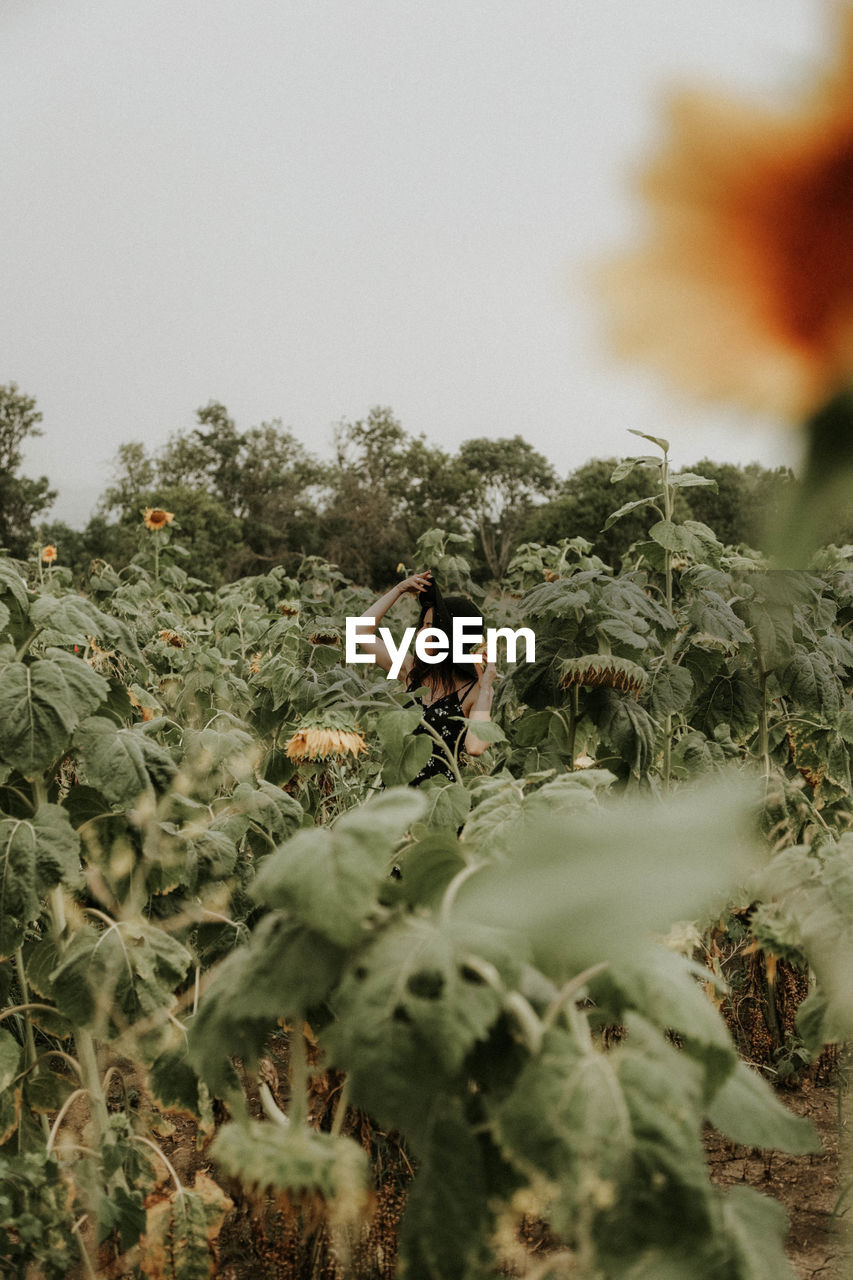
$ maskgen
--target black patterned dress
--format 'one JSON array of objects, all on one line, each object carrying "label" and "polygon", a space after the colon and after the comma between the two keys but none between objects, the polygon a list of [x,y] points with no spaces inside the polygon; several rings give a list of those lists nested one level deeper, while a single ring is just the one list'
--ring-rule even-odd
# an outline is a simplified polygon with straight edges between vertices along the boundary
[{"label": "black patterned dress", "polygon": [[[477,682],[476,677],[459,690],[454,690],[436,699],[424,708],[424,723],[438,732],[450,753],[455,754],[459,739],[466,731],[465,725],[459,721],[463,714],[462,705],[466,696]],[[443,777],[451,781],[456,779],[446,755],[437,742],[433,741],[432,754],[426,764],[408,785],[417,787],[430,778]],[[427,733],[425,725],[418,725],[415,733]]]}]

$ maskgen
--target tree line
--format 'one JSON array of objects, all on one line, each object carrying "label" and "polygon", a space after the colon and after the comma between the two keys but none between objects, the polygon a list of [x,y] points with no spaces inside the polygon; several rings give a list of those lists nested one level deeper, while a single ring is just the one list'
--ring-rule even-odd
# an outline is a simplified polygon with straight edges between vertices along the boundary
[{"label": "tree line", "polygon": [[[295,567],[304,555],[323,555],[356,581],[378,587],[394,579],[399,561],[411,568],[418,535],[433,527],[467,534],[473,542],[475,575],[484,581],[501,578],[518,545],[527,542],[553,543],[564,537],[584,536],[605,561],[617,567],[630,544],[644,534],[648,516],[639,512],[602,531],[612,509],[650,492],[642,469],[615,485],[610,480],[617,459],[592,459],[560,479],[551,463],[521,436],[469,438],[452,453],[406,431],[389,407],[373,407],[364,419],[341,421],[334,430],[332,461],[320,461],[277,419],[241,431],[222,403],[214,400],[196,411],[196,424],[152,451],[139,441],[118,448],[113,477],[83,530],[47,518],[56,495],[45,476],[35,481],[20,475],[24,439],[41,433],[37,402],[12,383],[0,389],[0,547],[22,559],[49,543],[58,546],[60,561],[84,581],[93,559],[104,559],[121,569],[138,550],[143,509],[162,508],[173,513],[190,572],[209,581],[220,582],[267,570],[273,563]],[[794,477],[790,469],[701,461],[684,468],[714,479],[718,488],[679,490],[680,516],[709,524],[723,542],[762,548],[763,531],[783,507]],[[853,541],[853,509],[846,529],[838,530],[837,543]]]}]

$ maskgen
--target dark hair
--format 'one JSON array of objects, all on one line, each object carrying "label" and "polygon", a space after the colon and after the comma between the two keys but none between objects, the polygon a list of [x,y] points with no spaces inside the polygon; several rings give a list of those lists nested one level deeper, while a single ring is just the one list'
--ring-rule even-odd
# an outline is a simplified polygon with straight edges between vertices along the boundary
[{"label": "dark hair", "polygon": [[[421,606],[417,626],[419,631],[423,626],[428,609],[433,608],[432,626],[443,630],[452,644],[453,619],[457,617],[476,618],[483,626],[484,620],[479,609],[470,598],[462,595],[443,596],[434,581],[418,596]],[[433,681],[437,682],[442,689],[448,692],[454,688],[457,678],[471,679],[479,672],[475,663],[457,664],[452,661],[452,650],[437,663],[424,663],[415,652],[406,687],[413,690]],[[465,652],[471,652],[476,642],[467,642],[464,647]]]}]

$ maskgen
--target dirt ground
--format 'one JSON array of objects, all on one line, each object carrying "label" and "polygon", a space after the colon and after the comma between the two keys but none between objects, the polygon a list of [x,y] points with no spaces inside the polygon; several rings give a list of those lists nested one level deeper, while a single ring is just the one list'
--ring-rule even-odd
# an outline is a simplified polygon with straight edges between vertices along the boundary
[{"label": "dirt ground", "polygon": [[[806,1116],[820,1133],[824,1151],[797,1157],[731,1143],[709,1128],[705,1141],[711,1179],[722,1189],[743,1183],[777,1199],[786,1209],[790,1224],[786,1250],[799,1280],[849,1280],[853,1267],[845,1268],[842,1235],[847,1219],[853,1217],[853,1181],[839,1176],[839,1145],[844,1126],[839,1085],[833,1081],[816,1083],[806,1077],[798,1086],[778,1091],[780,1100],[798,1115]],[[297,1221],[284,1198],[262,1204],[245,1194],[237,1181],[224,1178],[211,1161],[204,1142],[197,1146],[197,1124],[186,1115],[164,1116],[159,1140],[184,1183],[190,1186],[197,1171],[215,1179],[234,1201],[217,1242],[219,1280],[302,1280],[313,1247],[296,1228]],[[396,1231],[405,1204],[405,1188],[411,1168],[388,1168],[389,1176],[376,1201],[376,1213],[365,1246],[364,1267],[358,1269],[358,1280],[392,1280],[395,1275]],[[287,1109],[286,1037],[277,1036],[261,1073],[278,1105]],[[313,1119],[325,1128],[337,1102],[341,1077],[321,1077],[312,1104]],[[367,1145],[376,1132],[358,1112],[349,1112],[345,1129]],[[100,1273],[111,1280],[123,1280],[129,1273],[126,1259],[114,1259]],[[256,1083],[245,1078],[251,1111],[260,1114]],[[341,1273],[335,1265],[319,1266],[312,1274],[333,1278]],[[325,1254],[322,1238],[315,1237],[314,1248]],[[401,1156],[394,1147],[392,1163]]]},{"label": "dirt ground", "polygon": [[842,1127],[839,1087],[834,1084],[816,1085],[806,1079],[797,1089],[780,1091],[778,1096],[794,1113],[807,1117],[818,1130],[824,1146],[824,1153],[795,1156],[732,1144],[711,1130],[706,1137],[706,1148],[712,1180],[721,1188],[744,1183],[777,1199],[787,1209],[790,1225],[787,1244],[788,1256],[800,1280],[846,1280],[851,1273],[844,1265],[842,1232],[851,1212],[845,1209],[853,1197],[843,1195],[843,1180],[839,1178],[839,1137]]},{"label": "dirt ground", "polygon": [[[835,1084],[817,1085],[806,1079],[799,1087],[780,1091],[779,1097],[794,1113],[807,1117],[816,1127],[824,1146],[824,1152],[797,1157],[731,1143],[710,1129],[705,1140],[711,1178],[721,1189],[742,1183],[777,1199],[787,1211],[790,1225],[786,1251],[799,1280],[847,1280],[853,1269],[845,1269],[842,1234],[847,1220],[853,1213],[853,1189],[845,1197],[843,1180],[839,1178],[839,1139],[842,1128],[839,1087]],[[258,1222],[244,1204],[229,1215],[220,1240],[221,1275],[231,1280],[258,1280],[258,1258],[247,1258],[246,1231],[257,1230]],[[193,1138],[180,1124],[173,1138],[173,1159],[196,1167],[208,1165],[203,1156],[195,1155]],[[390,1257],[379,1274],[394,1275]],[[240,1204],[239,1190],[229,1183],[228,1191]],[[245,1257],[245,1269],[237,1260]]]}]

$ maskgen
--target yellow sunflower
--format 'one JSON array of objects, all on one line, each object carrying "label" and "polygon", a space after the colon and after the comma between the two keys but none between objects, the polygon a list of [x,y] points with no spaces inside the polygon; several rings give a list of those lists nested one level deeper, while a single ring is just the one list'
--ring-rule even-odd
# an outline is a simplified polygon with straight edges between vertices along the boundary
[{"label": "yellow sunflower", "polygon": [[600,282],[612,313],[614,343],[621,353],[658,366],[682,389],[798,420],[812,412],[853,377],[853,73],[853,5],[842,11],[842,31],[834,64],[785,111],[762,109],[718,96],[682,93],[670,103],[668,140],[642,176],[641,190],[652,217],[645,246],[604,268]]},{"label": "yellow sunflower", "polygon": [[41,549],[41,559],[43,563],[51,564],[56,561],[58,554],[57,546],[50,544]]},{"label": "yellow sunflower", "polygon": [[146,528],[152,531],[158,531],[174,521],[174,513],[169,512],[159,508],[149,508],[145,507],[143,514],[143,522]]},{"label": "yellow sunflower", "polygon": [[368,749],[363,734],[357,730],[344,730],[336,728],[308,727],[296,731],[287,742],[285,750],[289,759],[296,762],[334,757],[343,759],[349,754],[356,756]]}]

